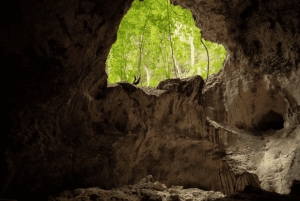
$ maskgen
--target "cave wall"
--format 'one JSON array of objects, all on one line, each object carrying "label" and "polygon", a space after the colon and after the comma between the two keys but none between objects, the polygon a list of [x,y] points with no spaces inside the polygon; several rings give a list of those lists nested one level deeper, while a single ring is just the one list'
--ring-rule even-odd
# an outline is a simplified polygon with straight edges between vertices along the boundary
[{"label": "cave wall", "polygon": [[[136,182],[148,174],[168,185],[180,185],[217,190],[230,194],[250,184],[281,193],[288,193],[293,180],[300,180],[299,169],[299,123],[300,119],[299,62],[299,2],[295,0],[287,2],[260,0],[255,1],[177,0],[173,2],[191,10],[204,38],[224,45],[228,52],[223,68],[218,74],[211,76],[205,86],[200,76],[185,80],[171,80],[161,83],[158,91],[149,93],[125,83],[110,86],[106,85],[105,61],[110,48],[115,40],[118,26],[132,1],[73,0],[68,2],[54,1],[16,1],[2,7],[0,28],[2,93],[5,101],[4,120],[4,131],[1,137],[1,165],[5,170],[1,175],[1,197],[12,197],[37,196],[77,187],[99,186],[106,189]],[[265,130],[268,126],[282,124],[284,128],[278,130]]]},{"label": "cave wall", "polygon": [[[239,134],[239,145],[228,147],[227,150],[233,150],[233,154],[226,159],[235,172],[250,172],[258,175],[262,188],[281,193],[288,193],[292,184],[292,178],[299,179],[299,132],[298,128],[299,122],[299,64],[299,2],[294,1],[284,2],[263,0],[247,2],[243,1],[209,1],[185,2],[178,0],[177,3],[191,9],[198,25],[202,28],[203,36],[212,41],[224,44],[227,48],[228,54],[222,70],[218,75],[211,77],[204,90],[204,105],[206,115],[211,121],[216,122],[223,128]],[[225,9],[216,9],[221,7]]]},{"label": "cave wall", "polygon": [[[92,139],[86,128],[90,126],[90,118],[87,112],[87,104],[90,99],[96,99],[106,86],[105,60],[112,44],[115,40],[118,26],[122,18],[131,5],[131,1],[108,2],[104,1],[87,1],[75,0],[66,2],[58,1],[14,1],[1,6],[1,75],[4,103],[4,133],[1,137],[1,164],[5,170],[1,175],[1,196],[9,195],[20,196],[37,192],[41,194],[48,191],[79,186],[78,182],[84,185],[97,185],[100,181],[87,175],[84,179],[77,175],[77,171],[84,172],[95,167],[91,165],[85,165],[74,168],[74,158],[90,159],[87,153],[95,153],[99,147],[91,148],[86,144],[80,144],[81,140],[87,142]],[[96,155],[98,169],[103,163],[102,158]],[[89,170],[90,174],[94,176],[93,172]]]}]

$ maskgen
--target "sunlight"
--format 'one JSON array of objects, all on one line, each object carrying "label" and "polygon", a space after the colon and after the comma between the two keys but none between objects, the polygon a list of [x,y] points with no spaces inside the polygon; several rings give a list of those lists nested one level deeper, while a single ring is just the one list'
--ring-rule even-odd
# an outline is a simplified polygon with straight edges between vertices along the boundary
[{"label": "sunlight", "polygon": [[[161,81],[170,78],[184,78],[196,75],[200,75],[205,79],[207,75],[207,56],[206,51],[200,41],[200,29],[196,27],[190,10],[183,9],[179,6],[170,5],[167,0],[155,0],[141,1],[135,0],[131,8],[124,17],[119,27],[116,41],[112,47],[106,62],[108,78],[108,83],[114,83],[122,81],[126,81],[132,83],[135,77],[140,77],[140,86],[155,86]],[[222,46],[208,41],[204,41],[209,51],[210,64],[209,66],[210,70],[209,75],[212,75],[220,70],[226,55],[226,49]]]}]

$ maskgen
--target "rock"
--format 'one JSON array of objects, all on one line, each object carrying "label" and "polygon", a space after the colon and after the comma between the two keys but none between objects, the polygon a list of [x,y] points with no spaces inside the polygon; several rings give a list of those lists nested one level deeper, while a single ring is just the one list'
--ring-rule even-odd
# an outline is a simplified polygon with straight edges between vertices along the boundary
[{"label": "rock", "polygon": [[241,191],[234,194],[233,195],[222,198],[217,198],[213,200],[220,201],[239,201],[243,200],[252,201],[263,201],[267,200],[274,201],[298,201],[300,200],[299,196],[298,198],[294,196],[288,195],[281,195],[277,193],[273,192],[268,192],[258,188],[248,185],[245,189],[244,191]]},{"label": "rock", "polygon": [[163,191],[167,189],[167,187],[163,184],[157,181],[155,182],[154,183],[154,189],[159,191]]},{"label": "rock", "polygon": [[170,189],[169,192],[171,194],[178,194],[179,191],[174,189]]},{"label": "rock", "polygon": [[171,189],[177,189],[182,190],[183,188],[183,186],[179,186],[171,185]]},{"label": "rock", "polygon": [[[18,200],[42,200],[49,194],[66,189],[73,189],[85,186],[96,186],[109,189],[139,182],[144,175],[152,174],[154,178],[169,186],[173,184],[219,191],[229,195],[249,185],[283,194],[288,194],[299,188],[293,181],[300,181],[300,134],[300,68],[299,1],[263,0],[259,1],[245,0],[222,1],[214,0],[173,0],[174,4],[190,9],[203,38],[224,45],[228,52],[221,71],[209,77],[206,83],[200,76],[184,79],[175,78],[161,82],[157,88],[146,92],[125,82],[108,87],[105,64],[108,53],[115,40],[119,24],[133,1],[82,0],[54,1],[12,1],[1,8],[0,45],[3,117],[3,125],[0,143],[0,161],[1,167],[0,184],[0,196]],[[118,195],[111,195],[112,191],[104,191],[97,189],[82,190],[88,195],[69,193],[75,199],[88,199],[102,193],[117,199],[139,199],[135,189],[153,189],[155,184],[151,181],[141,184],[137,184],[126,192],[134,191],[136,195],[129,195],[120,190]],[[183,195],[190,199],[190,192],[183,189],[175,189]],[[162,194],[168,192],[156,191]]]},{"label": "rock", "polygon": [[175,194],[171,194],[167,199],[167,201],[180,201],[179,195]]},{"label": "rock", "polygon": [[139,182],[140,184],[149,183],[153,183],[154,181],[152,175],[149,175],[144,178]]},{"label": "rock", "polygon": [[155,191],[151,190],[147,189],[149,190],[142,190],[141,193],[140,200],[143,201],[162,201],[162,196],[155,193]]},{"label": "rock", "polygon": [[130,94],[131,93],[135,92],[137,89],[135,86],[127,82],[118,82],[117,84],[122,86],[122,87],[126,92]]},{"label": "rock", "polygon": [[132,201],[167,201],[196,200],[215,200],[216,198],[220,198],[224,197],[223,193],[210,191],[205,191],[198,189],[177,189],[177,193],[171,193],[172,188],[165,191],[158,191],[152,188],[147,189],[145,188],[138,188],[139,185],[144,185],[150,183],[143,183],[141,184],[140,183],[130,186],[126,186],[118,188],[111,190],[103,190],[96,187],[83,189],[76,189],[73,191],[63,191],[59,197],[49,197],[47,201],[63,201],[67,200],[71,201],[82,200],[94,200],[109,201],[113,200]]}]

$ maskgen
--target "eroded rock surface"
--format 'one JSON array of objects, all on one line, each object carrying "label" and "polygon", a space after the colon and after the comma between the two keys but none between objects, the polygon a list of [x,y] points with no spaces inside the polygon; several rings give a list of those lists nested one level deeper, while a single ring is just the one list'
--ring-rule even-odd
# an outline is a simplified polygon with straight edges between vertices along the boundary
[{"label": "eroded rock surface", "polygon": [[187,2],[180,0],[174,0],[179,4],[191,9],[194,14],[197,23],[202,29],[204,37],[216,42],[222,43],[226,46],[229,53],[222,70],[219,74],[211,78],[204,89],[204,96],[203,103],[207,117],[223,128],[239,134],[236,144],[226,149],[233,154],[226,156],[227,162],[235,173],[246,171],[258,175],[262,188],[281,193],[289,193],[293,179],[300,178],[299,159],[299,106],[300,102],[299,77],[300,73],[299,66],[299,35],[300,31],[298,18],[299,14],[299,2],[293,1],[286,2],[274,1],[254,1],[250,2],[244,1],[197,1]]},{"label": "eroded rock surface", "polygon": [[300,120],[300,74],[299,63],[300,1],[240,0],[229,1],[223,0],[173,0],[177,4],[192,10],[197,25],[201,28],[204,38],[223,44],[229,53],[219,74],[211,76],[205,86],[201,77],[168,80],[160,83],[156,90],[144,90],[126,83],[106,85],[105,61],[111,46],[115,40],[118,25],[131,4],[132,0],[116,1],[93,0],[41,1],[15,1],[1,7],[0,33],[1,75],[4,112],[3,132],[0,143],[1,158],[0,197],[25,199],[29,196],[38,198],[61,190],[96,186],[106,189],[137,183],[145,175],[152,174],[154,179],[166,184],[220,191],[228,195],[242,189],[249,184],[280,193],[289,193],[295,182],[300,180],[299,164]]},{"label": "eroded rock surface", "polygon": [[259,188],[256,188],[252,186],[246,186],[244,190],[242,191],[240,191],[230,196],[225,197],[216,199],[218,201],[240,201],[244,200],[251,201],[296,201],[300,200],[300,197],[292,195],[283,195],[273,192],[266,191]]},{"label": "eroded rock surface", "polygon": [[168,189],[163,189],[159,190],[155,188],[155,184],[157,181],[154,183],[151,181],[144,182],[145,178],[138,183],[134,185],[130,185],[110,190],[105,190],[98,188],[76,189],[72,191],[65,191],[58,197],[51,198],[49,197],[48,201],[73,201],[90,200],[109,201],[113,200],[118,201],[178,201],[184,200],[185,201],[191,201],[195,200],[200,201],[212,201],[225,196],[221,192],[208,191],[204,191],[196,188],[184,189],[180,186],[173,186]]},{"label": "eroded rock surface", "polygon": [[[202,77],[198,76],[193,78],[184,80],[174,79],[162,82],[159,86],[159,91],[152,95],[151,91],[147,94],[142,90],[127,83],[121,83],[108,87],[105,93],[105,98],[99,100],[92,105],[89,110],[92,115],[91,121],[93,122],[94,127],[102,128],[103,138],[110,138],[114,135],[116,138],[112,145],[116,162],[115,167],[111,173],[111,176],[115,177],[114,181],[124,185],[128,182],[135,183],[146,174],[152,174],[156,179],[161,181],[167,185],[183,185],[186,187],[199,187],[212,189],[230,192],[230,185],[221,186],[220,179],[221,176],[227,180],[228,168],[222,161],[217,152],[218,143],[221,146],[229,140],[234,138],[229,133],[227,137],[223,139],[213,133],[207,132],[208,126],[205,122],[205,116],[201,104],[201,93],[203,85]],[[206,176],[206,172],[214,172],[207,180]],[[228,180],[235,185],[235,181]]]}]

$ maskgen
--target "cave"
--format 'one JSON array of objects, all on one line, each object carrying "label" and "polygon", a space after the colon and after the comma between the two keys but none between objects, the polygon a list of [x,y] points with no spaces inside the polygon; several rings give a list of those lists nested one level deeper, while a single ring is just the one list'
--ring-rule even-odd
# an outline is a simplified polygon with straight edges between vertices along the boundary
[{"label": "cave", "polygon": [[264,132],[270,129],[276,130],[280,130],[280,129],[284,128],[284,121],[283,116],[277,113],[272,110],[271,109],[268,113],[263,116],[259,122],[258,121],[257,127],[259,130]]},{"label": "cave", "polygon": [[[238,0],[233,1],[217,0],[175,0],[171,3],[191,10],[196,24],[201,30],[203,39],[226,46],[227,54],[221,70],[207,79],[198,76],[182,79],[170,79],[160,82],[156,89],[146,91],[129,83],[108,85],[105,64],[110,48],[115,41],[119,24],[134,0],[107,1],[103,0],[71,0],[67,2],[38,0],[40,1],[13,1],[1,6],[0,35],[2,98],[3,110],[0,157],[1,170],[0,179],[0,198],[15,200],[44,200],[48,195],[58,196],[61,191],[70,190],[68,196],[75,196],[85,192],[91,200],[101,198],[96,194],[91,194],[90,186],[108,190],[138,183],[147,175],[152,175],[155,181],[159,181],[168,187],[179,186],[217,191],[228,196],[242,190],[248,185],[270,192],[292,195],[298,187],[292,182],[300,180],[299,166],[300,162],[299,92],[300,62],[299,36],[300,30],[300,1]],[[257,136],[257,130],[265,131],[274,129],[273,135]],[[147,188],[143,196],[150,198]],[[178,187],[171,192],[178,192],[182,189]],[[159,193],[154,195],[159,201]]]}]

